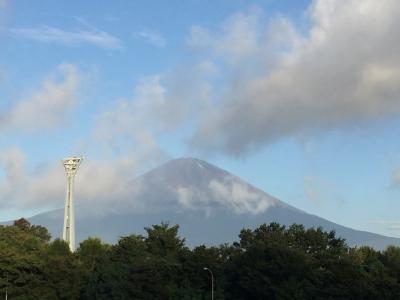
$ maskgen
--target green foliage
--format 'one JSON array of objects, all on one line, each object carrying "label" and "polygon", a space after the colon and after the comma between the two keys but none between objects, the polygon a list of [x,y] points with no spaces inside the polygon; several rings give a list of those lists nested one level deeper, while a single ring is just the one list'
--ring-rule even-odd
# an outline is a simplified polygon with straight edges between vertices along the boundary
[{"label": "green foliage", "polygon": [[212,271],[214,277],[215,299],[396,299],[400,299],[400,248],[391,246],[381,253],[369,247],[348,247],[343,239],[336,237],[335,232],[326,232],[319,228],[306,229],[301,225],[295,224],[287,228],[276,223],[264,224],[254,230],[246,229],[241,231],[237,242],[216,247],[199,246],[191,249],[185,246],[185,240],[178,235],[179,227],[164,223],[145,228],[147,236],[133,235],[121,237],[116,245],[107,245],[97,238],[89,238],[81,243],[75,253],[71,253],[67,244],[58,238],[50,243],[50,235],[44,227],[32,225],[24,219],[19,219],[11,226],[0,226],[0,298],[8,291],[9,299],[178,299],[211,299],[211,274],[204,267]]},{"label": "green foliage", "polygon": [[183,250],[184,246],[185,240],[178,237],[179,224],[171,227],[170,228],[168,223],[163,223],[160,225],[154,225],[151,227],[146,227],[145,229],[148,235],[145,241],[148,250],[152,255],[156,255],[161,257],[168,256],[172,256],[176,255]]},{"label": "green foliage", "polygon": [[0,226],[0,295],[4,295],[7,289],[10,299],[37,299],[42,289],[41,285],[46,281],[43,273],[43,261],[40,257],[46,250],[50,239],[50,235],[44,227],[38,226],[33,226],[23,218],[14,222],[13,226]]}]

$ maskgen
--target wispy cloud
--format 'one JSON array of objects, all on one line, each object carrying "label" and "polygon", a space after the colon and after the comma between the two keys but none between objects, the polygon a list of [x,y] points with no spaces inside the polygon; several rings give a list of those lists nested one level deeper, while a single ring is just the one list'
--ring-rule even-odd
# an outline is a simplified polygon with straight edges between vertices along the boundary
[{"label": "wispy cloud", "polygon": [[24,28],[12,28],[8,31],[17,37],[41,42],[56,43],[71,46],[83,44],[90,44],[101,48],[110,49],[118,49],[122,48],[122,44],[121,40],[104,31],[102,31],[92,26],[86,29],[80,29],[73,31],[69,31],[58,28],[44,25],[38,27]]},{"label": "wispy cloud", "polygon": [[148,43],[154,46],[159,47],[165,47],[166,45],[166,41],[164,37],[158,32],[154,30],[148,29],[143,29],[135,34],[135,37],[143,39]]},{"label": "wispy cloud", "polygon": [[0,111],[0,130],[13,129],[28,131],[53,128],[63,123],[66,117],[75,105],[77,101],[77,92],[79,84],[79,73],[75,65],[68,64],[62,64],[57,67],[57,70],[43,80],[42,85],[39,89],[35,90],[17,102],[7,111]]},{"label": "wispy cloud", "polygon": [[397,169],[392,172],[391,181],[391,187],[399,188],[400,186],[400,169]]},{"label": "wispy cloud", "polygon": [[325,202],[333,202],[337,204],[337,206],[344,206],[345,202],[344,198],[340,194],[337,188],[330,182],[317,176],[313,175],[311,176],[304,176],[304,182],[305,194],[307,198],[311,202],[316,205],[321,205]]},{"label": "wispy cloud", "polygon": [[368,223],[378,225],[385,227],[385,229],[390,230],[396,231],[400,231],[400,221],[372,221]]}]

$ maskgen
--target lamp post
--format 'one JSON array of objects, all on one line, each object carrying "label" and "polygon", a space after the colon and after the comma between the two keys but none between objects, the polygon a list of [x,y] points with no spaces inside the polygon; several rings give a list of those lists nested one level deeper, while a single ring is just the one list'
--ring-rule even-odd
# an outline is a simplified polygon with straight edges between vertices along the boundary
[{"label": "lamp post", "polygon": [[205,267],[203,269],[207,271],[211,274],[211,300],[214,300],[214,277],[213,273],[209,268]]},{"label": "lamp post", "polygon": [[6,287],[5,300],[8,300],[8,275],[6,275]]}]

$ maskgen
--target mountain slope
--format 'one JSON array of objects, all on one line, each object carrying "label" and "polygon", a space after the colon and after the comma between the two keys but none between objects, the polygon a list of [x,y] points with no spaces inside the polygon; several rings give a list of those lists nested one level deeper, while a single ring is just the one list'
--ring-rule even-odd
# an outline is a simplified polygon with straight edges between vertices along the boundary
[{"label": "mountain slope", "polygon": [[[387,237],[368,232],[354,230],[334,223],[314,215],[308,214],[281,201],[254,187],[235,176],[219,168],[201,160],[190,158],[184,158],[171,161],[143,175],[130,183],[132,197],[127,201],[114,202],[107,206],[94,208],[86,204],[76,206],[76,236],[78,241],[90,236],[98,236],[109,242],[114,242],[121,236],[133,233],[143,233],[143,227],[164,221],[181,224],[181,235],[187,238],[188,244],[193,246],[201,244],[217,244],[234,241],[242,228],[254,228],[263,223],[276,222],[287,225],[294,223],[303,224],[307,227],[322,227],[326,230],[335,230],[338,235],[346,239],[350,245],[369,245],[380,250],[391,244],[400,246],[400,239]],[[63,217],[63,210],[59,209],[34,216],[29,220],[33,223],[46,226],[55,238],[60,236],[62,229]]]}]

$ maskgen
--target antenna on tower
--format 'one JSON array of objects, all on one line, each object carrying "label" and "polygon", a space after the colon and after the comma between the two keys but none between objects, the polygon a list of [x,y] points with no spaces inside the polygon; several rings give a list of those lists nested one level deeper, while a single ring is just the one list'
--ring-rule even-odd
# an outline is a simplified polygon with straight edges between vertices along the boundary
[{"label": "antenna on tower", "polygon": [[63,159],[62,160],[66,175],[67,179],[67,187],[65,205],[64,217],[63,238],[68,244],[72,253],[75,249],[75,222],[73,200],[73,191],[74,179],[76,174],[83,159],[82,155],[81,157],[71,157]]}]

